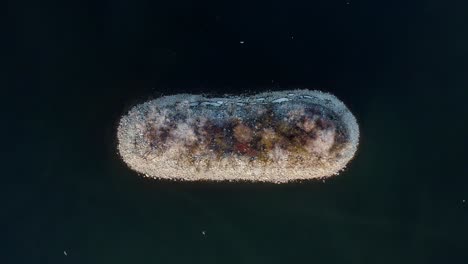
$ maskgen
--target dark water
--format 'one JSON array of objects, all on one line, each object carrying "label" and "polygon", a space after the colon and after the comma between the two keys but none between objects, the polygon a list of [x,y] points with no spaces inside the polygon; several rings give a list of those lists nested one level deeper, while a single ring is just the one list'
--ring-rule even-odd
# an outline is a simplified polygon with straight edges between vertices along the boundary
[{"label": "dark water", "polygon": [[[461,1],[451,4],[439,1],[300,1],[193,1],[9,1],[2,41],[2,136],[2,197],[6,204],[2,209],[2,251],[0,263],[405,263],[468,263],[468,172],[467,157],[468,113],[466,104],[468,93],[468,4]],[[317,181],[281,185],[263,184],[176,183],[141,179],[117,158],[115,147],[115,129],[119,116],[135,103],[164,94],[182,93],[240,93],[293,88],[319,89],[332,93],[345,102],[357,118],[361,129],[361,144],[356,157],[344,173],[325,182]]]}]

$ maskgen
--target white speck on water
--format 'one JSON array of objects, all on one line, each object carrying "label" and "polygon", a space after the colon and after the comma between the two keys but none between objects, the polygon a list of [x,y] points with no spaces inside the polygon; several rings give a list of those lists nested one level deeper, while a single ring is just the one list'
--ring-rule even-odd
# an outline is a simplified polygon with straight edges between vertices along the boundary
[{"label": "white speck on water", "polygon": [[242,44],[246,43],[243,41],[238,42],[241,44]]},{"label": "white speck on water", "polygon": [[63,251],[63,253],[65,256],[69,256],[68,255],[66,251]]},{"label": "white speck on water", "polygon": [[464,199],[463,198],[462,203],[466,203],[466,200]]},{"label": "white speck on water", "polygon": [[206,235],[206,231],[204,230],[201,232],[204,237]]}]

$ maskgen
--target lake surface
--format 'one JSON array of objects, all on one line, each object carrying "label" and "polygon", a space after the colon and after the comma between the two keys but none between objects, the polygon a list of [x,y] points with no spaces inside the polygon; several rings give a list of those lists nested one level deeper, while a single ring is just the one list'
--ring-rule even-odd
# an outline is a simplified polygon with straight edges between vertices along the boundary
[{"label": "lake surface", "polygon": [[[193,2],[181,0],[173,2],[152,1],[84,2],[9,2],[3,46],[5,64],[2,68],[3,150],[2,196],[6,204],[3,208],[2,221],[7,230],[2,237],[2,263],[391,263],[468,263],[468,166],[467,162],[468,28],[465,3],[450,5],[437,1],[259,1]],[[120,116],[137,103],[160,96],[179,93],[236,94],[297,88],[317,89],[334,94],[345,103],[357,118],[361,132],[360,146],[356,156],[343,173],[327,180],[280,184],[175,182],[144,179],[125,166],[116,153],[116,126]]]}]

